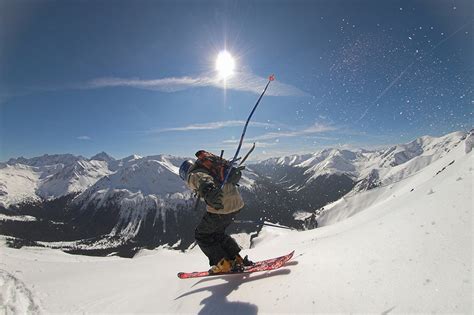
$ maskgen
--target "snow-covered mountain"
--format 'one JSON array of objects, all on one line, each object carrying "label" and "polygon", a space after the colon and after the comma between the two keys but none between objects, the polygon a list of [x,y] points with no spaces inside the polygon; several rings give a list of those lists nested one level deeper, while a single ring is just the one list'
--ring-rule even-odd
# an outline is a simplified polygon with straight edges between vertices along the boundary
[{"label": "snow-covered mountain", "polygon": [[17,158],[13,158],[7,161],[6,164],[13,165],[18,164],[27,165],[33,167],[47,167],[53,165],[69,165],[74,163],[80,160],[84,160],[85,158],[81,156],[75,156],[71,154],[60,154],[50,155],[46,154],[40,157],[28,158],[21,157]]},{"label": "snow-covered mountain", "polygon": [[180,206],[187,207],[192,196],[191,192],[179,177],[179,166],[184,159],[163,155],[141,158],[135,157],[126,159],[120,162],[120,166],[116,172],[102,178],[73,200],[73,204],[79,206],[82,212],[90,208],[97,212],[112,208],[119,212],[119,218],[112,233],[123,232],[136,234],[148,215],[152,212],[155,217],[166,216],[166,209],[176,209]]},{"label": "snow-covered mountain", "polygon": [[104,161],[108,163],[110,163],[116,161],[116,159],[106,153],[106,152],[103,151],[91,157],[90,160]]},{"label": "snow-covered mountain", "polygon": [[413,161],[407,177],[366,191],[349,195],[327,206],[320,217],[320,228],[307,231],[294,231],[265,227],[254,240],[252,248],[244,247],[243,253],[255,261],[295,251],[294,260],[277,271],[201,279],[181,280],[176,277],[176,272],[207,269],[207,260],[197,247],[182,252],[166,249],[142,250],[135,258],[70,256],[53,249],[24,248],[20,249],[1,248],[2,256],[0,299],[9,313],[132,313],[201,314],[317,314],[321,313],[402,314],[473,314],[473,273],[472,266],[473,225],[472,218],[474,165],[472,149],[474,142],[474,133],[450,148],[428,165],[421,167],[427,159],[422,153],[394,167],[399,167]]},{"label": "snow-covered mountain", "polygon": [[[193,210],[195,200],[178,175],[178,167],[185,158],[162,155],[143,157],[132,155],[118,161],[102,151],[90,159],[68,155],[50,155],[29,159],[22,158],[12,159],[0,166],[0,208],[7,215],[38,217],[42,220],[29,221],[0,218],[2,229],[11,235],[32,241],[60,241],[89,238],[98,239],[119,237],[124,241],[142,239],[138,246],[153,246],[180,242],[184,248],[193,241],[192,227],[199,218],[201,212]],[[266,220],[298,228],[313,228],[318,225],[314,218],[324,212],[332,202],[369,190],[390,185],[411,177],[446,156],[463,142],[469,143],[472,139],[466,133],[459,132],[440,137],[422,137],[411,142],[376,151],[328,149],[309,154],[270,159],[248,167],[241,182],[241,190],[247,205],[240,218],[246,220]],[[256,230],[256,226],[242,226],[247,231]],[[22,223],[30,225],[27,229],[18,227]],[[32,236],[24,231],[39,231]],[[326,220],[321,216],[320,225]]]},{"label": "snow-covered mountain", "polygon": [[[120,189],[125,189],[131,192],[142,192],[146,194],[161,194],[165,192],[172,193],[177,192],[185,186],[176,178],[179,165],[183,159],[169,156],[152,156],[145,158],[135,155],[130,156],[120,160],[115,159],[104,152],[102,152],[89,159],[79,156],[74,156],[69,154],[59,155],[46,155],[29,159],[22,158],[12,159],[0,165],[0,206],[7,208],[11,205],[27,202],[60,198],[67,195],[81,193],[93,187],[102,178],[101,188]],[[108,181],[108,185],[103,184]]]},{"label": "snow-covered mountain", "polygon": [[21,158],[15,159],[11,159],[6,163],[0,164],[0,206],[6,208],[12,205],[27,202],[39,202],[42,200],[55,199],[69,194],[80,193],[92,185],[98,180],[111,173],[106,162],[92,159],[88,160],[80,156],[75,156],[68,154],[62,155],[46,155],[30,159]]},{"label": "snow-covered mountain", "polygon": [[[143,196],[150,195],[171,195],[175,193],[183,193],[186,189],[177,176],[179,165],[185,158],[162,155],[145,157],[134,155],[118,160],[102,152],[89,159],[69,154],[59,155],[46,155],[29,159],[23,158],[12,159],[0,165],[0,206],[4,207],[25,201],[57,198],[72,193],[81,193],[87,190],[86,196],[81,196],[78,200],[97,199],[99,189],[103,195],[103,189],[120,190],[128,190],[131,194],[140,192]],[[363,183],[369,182],[376,186],[375,181],[379,185],[384,185],[404,178],[418,171],[443,156],[462,141],[467,135],[462,132],[456,132],[439,138],[424,136],[406,144],[400,144],[380,151],[325,149],[312,154],[296,155],[269,159],[252,166],[252,168],[272,178],[275,182],[286,183],[287,189],[300,190],[321,176],[336,175],[346,175],[359,184],[357,190],[363,190]],[[281,169],[292,170],[298,176],[293,176],[288,172],[281,176]],[[251,188],[254,181],[248,178],[244,179],[247,188]],[[255,173],[249,173],[251,177],[255,178]],[[92,188],[96,182],[98,186]]]},{"label": "snow-covered mountain", "polygon": [[[341,175],[347,176],[353,180],[355,184],[356,191],[361,191],[381,185],[386,185],[403,179],[417,172],[443,156],[463,141],[467,137],[465,132],[455,132],[441,137],[424,136],[406,144],[401,144],[385,149],[376,151],[358,150],[324,149],[313,154],[295,155],[285,157],[268,159],[256,165],[255,168],[261,170],[263,174],[272,177],[278,181],[287,183],[287,187],[298,190],[303,189],[322,176]],[[292,176],[291,172],[295,172],[299,176]],[[279,179],[274,176],[281,176]]]}]

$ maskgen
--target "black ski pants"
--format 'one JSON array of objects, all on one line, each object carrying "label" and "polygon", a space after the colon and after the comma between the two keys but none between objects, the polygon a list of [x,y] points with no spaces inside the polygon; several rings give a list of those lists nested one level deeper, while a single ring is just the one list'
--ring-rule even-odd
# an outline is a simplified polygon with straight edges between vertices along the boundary
[{"label": "black ski pants", "polygon": [[195,230],[195,238],[199,246],[205,255],[208,257],[210,266],[215,265],[223,258],[233,259],[241,250],[239,246],[234,239],[225,233],[226,228],[233,222],[238,212],[227,214],[218,214],[210,213],[206,211],[206,212]]}]

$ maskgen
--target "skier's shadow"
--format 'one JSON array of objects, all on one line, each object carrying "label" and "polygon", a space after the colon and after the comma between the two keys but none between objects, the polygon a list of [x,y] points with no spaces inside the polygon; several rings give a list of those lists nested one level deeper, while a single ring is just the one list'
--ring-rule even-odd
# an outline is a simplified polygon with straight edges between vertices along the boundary
[{"label": "skier's shadow", "polygon": [[246,283],[270,277],[289,274],[291,271],[288,269],[280,269],[255,276],[251,276],[248,274],[241,274],[221,276],[222,277],[216,276],[204,279],[196,283],[193,287],[196,285],[217,279],[222,279],[227,282],[216,285],[212,285],[187,292],[174,299],[177,300],[186,296],[205,291],[210,291],[211,295],[202,300],[200,304],[204,306],[198,314],[246,314],[253,315],[258,313],[258,309],[257,305],[245,302],[228,301],[227,297],[231,292],[238,289],[240,285]]}]

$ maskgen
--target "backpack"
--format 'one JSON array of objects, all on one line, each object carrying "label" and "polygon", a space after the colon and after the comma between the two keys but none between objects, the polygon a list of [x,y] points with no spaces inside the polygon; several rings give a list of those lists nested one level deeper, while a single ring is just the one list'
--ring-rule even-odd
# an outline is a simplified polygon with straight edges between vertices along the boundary
[{"label": "backpack", "polygon": [[201,168],[207,170],[212,177],[213,177],[215,181],[221,184],[223,183],[227,170],[232,167],[231,163],[227,160],[219,156],[213,154],[204,150],[199,150],[195,155],[197,158],[196,162],[197,168]]}]

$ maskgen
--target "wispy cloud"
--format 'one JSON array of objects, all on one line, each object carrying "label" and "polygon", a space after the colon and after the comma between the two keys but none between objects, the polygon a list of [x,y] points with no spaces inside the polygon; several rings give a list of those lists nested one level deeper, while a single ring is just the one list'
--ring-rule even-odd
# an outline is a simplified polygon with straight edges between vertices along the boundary
[{"label": "wispy cloud", "polygon": [[[83,88],[128,87],[151,90],[155,90],[169,93],[199,87],[212,87],[225,89],[252,92],[256,94],[260,94],[268,80],[250,72],[240,72],[235,74],[225,81],[213,75],[204,73],[195,77],[188,76],[180,77],[171,77],[148,80],[136,78],[101,78],[95,79],[87,83]],[[294,86],[280,82],[277,80],[270,85],[266,93],[267,95],[278,96],[310,96],[309,94]]]},{"label": "wispy cloud", "polygon": [[82,136],[79,136],[75,139],[86,141],[90,140],[92,139],[88,136],[84,136],[86,135]]},{"label": "wispy cloud", "polygon": [[[193,124],[184,126],[168,128],[158,129],[149,131],[146,133],[158,133],[178,131],[190,131],[209,130],[213,130],[231,127],[239,127],[244,125],[246,121],[240,120],[232,120],[228,121],[222,121],[205,123],[197,124]],[[268,123],[258,122],[250,122],[250,126],[254,127],[267,128],[274,128],[276,125]]]},{"label": "wispy cloud", "polygon": [[[321,133],[338,130],[339,128],[335,126],[331,125],[327,125],[321,124],[316,123],[316,124],[301,130],[281,130],[281,131],[265,133],[265,134],[251,138],[245,140],[249,142],[264,141],[273,140],[283,138],[299,137]],[[240,140],[236,139],[226,140],[225,139],[224,143],[236,143]]]},{"label": "wispy cloud", "polygon": [[[217,152],[222,149],[226,150],[230,150],[231,153],[235,152],[236,147],[236,143],[224,143],[221,145],[217,144],[213,146],[212,145],[208,147],[209,150]],[[259,141],[255,142],[257,148],[261,149],[264,148],[269,148],[274,147],[278,145],[278,143],[272,142],[257,142]],[[243,152],[248,150],[253,146],[253,142],[244,142],[241,148]]]}]

